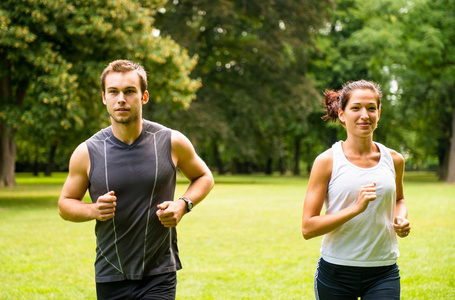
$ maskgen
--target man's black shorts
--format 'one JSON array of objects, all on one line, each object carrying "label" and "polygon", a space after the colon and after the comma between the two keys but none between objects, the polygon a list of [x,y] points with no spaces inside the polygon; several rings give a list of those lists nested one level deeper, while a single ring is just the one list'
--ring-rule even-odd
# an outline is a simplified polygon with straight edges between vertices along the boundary
[{"label": "man's black shorts", "polygon": [[100,300],[128,300],[139,299],[170,300],[174,300],[176,296],[177,277],[176,272],[168,273],[145,277],[141,280],[128,280],[104,283],[96,283],[97,299]]}]

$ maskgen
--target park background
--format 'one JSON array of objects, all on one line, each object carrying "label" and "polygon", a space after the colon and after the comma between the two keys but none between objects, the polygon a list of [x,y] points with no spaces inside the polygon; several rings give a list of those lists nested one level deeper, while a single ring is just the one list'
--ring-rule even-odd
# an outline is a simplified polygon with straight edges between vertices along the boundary
[{"label": "park background", "polygon": [[[400,240],[403,256],[403,284],[412,283],[413,293],[404,287],[405,299],[454,299],[453,238],[453,184],[455,180],[455,1],[290,0],[270,1],[102,0],[3,0],[0,5],[0,246],[2,256],[0,298],[79,299],[92,296],[93,223],[69,224],[57,218],[56,203],[72,151],[77,145],[108,124],[108,118],[101,100],[99,74],[110,61],[121,58],[132,59],[144,65],[149,75],[150,102],[144,107],[144,117],[181,131],[190,138],[199,154],[216,174],[217,185],[209,197],[179,230],[185,267],[181,277],[182,299],[280,299],[277,293],[290,290],[281,299],[304,299],[311,291],[311,277],[318,254],[318,239],[304,242],[300,235],[300,217],[308,172],[316,155],[345,137],[342,126],[323,122],[322,99],[324,89],[340,89],[344,82],[363,78],[380,83],[384,92],[382,114],[374,139],[405,155],[408,178],[404,185],[414,228],[411,239]],[[253,258],[260,251],[266,251],[266,257]],[[285,256],[272,259],[269,254]]]}]

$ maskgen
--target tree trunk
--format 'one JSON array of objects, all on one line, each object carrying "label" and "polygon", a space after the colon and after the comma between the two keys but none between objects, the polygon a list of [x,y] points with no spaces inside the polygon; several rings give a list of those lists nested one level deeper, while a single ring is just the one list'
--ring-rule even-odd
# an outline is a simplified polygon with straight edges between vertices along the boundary
[{"label": "tree trunk", "polygon": [[38,148],[39,147],[35,146],[35,152],[33,164],[33,176],[37,177],[39,174],[39,165],[38,156],[39,158]]},{"label": "tree trunk", "polygon": [[266,162],[265,174],[267,175],[271,175],[273,172],[273,161],[271,157],[269,157]]},{"label": "tree trunk", "polygon": [[452,126],[450,144],[449,155],[447,173],[447,177],[446,182],[451,183],[455,183],[455,109],[454,107],[452,114],[452,123],[451,128]]},{"label": "tree trunk", "polygon": [[10,130],[7,126],[6,122],[0,119],[0,187],[10,187],[16,185],[15,176],[15,164],[16,154],[15,133]]},{"label": "tree trunk", "polygon": [[51,176],[54,168],[54,160],[57,148],[57,145],[53,144],[55,145],[51,145],[48,159],[45,171],[45,176]]},{"label": "tree trunk", "polygon": [[[16,185],[15,176],[16,145],[15,142],[15,132],[9,128],[5,120],[0,116],[0,187],[8,186],[8,187]],[[22,104],[25,96],[25,87],[17,88],[17,92],[20,92],[14,100],[12,96],[13,95],[12,90],[11,79],[9,75],[11,68],[11,63],[6,58],[2,58],[0,61],[1,68],[7,71],[0,74],[0,106],[5,107],[11,102],[14,104]]]},{"label": "tree trunk", "polygon": [[295,136],[294,155],[294,163],[293,174],[296,175],[300,175],[300,165],[301,147],[301,142],[302,138],[301,136],[297,136],[296,138]]},{"label": "tree trunk", "polygon": [[283,156],[280,155],[280,157],[278,163],[278,167],[280,174],[281,175],[285,175],[286,171],[285,161],[283,157]]},{"label": "tree trunk", "polygon": [[446,181],[447,179],[449,162],[450,154],[450,140],[439,139],[438,142],[438,169],[437,171],[438,179],[442,181]]},{"label": "tree trunk", "polygon": [[221,175],[226,173],[225,170],[224,165],[219,152],[218,145],[217,141],[215,140],[212,142],[213,152],[215,163],[218,169],[218,173]]}]

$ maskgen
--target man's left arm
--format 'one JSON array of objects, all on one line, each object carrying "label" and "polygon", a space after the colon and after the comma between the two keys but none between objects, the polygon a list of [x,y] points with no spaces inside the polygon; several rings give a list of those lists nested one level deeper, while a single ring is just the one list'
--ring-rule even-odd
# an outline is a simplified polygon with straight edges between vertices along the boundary
[{"label": "man's left arm", "polygon": [[[175,165],[190,181],[190,183],[185,193],[180,197],[184,197],[190,200],[193,204],[195,206],[203,200],[211,190],[214,184],[214,180],[210,170],[203,160],[199,157],[190,141],[181,133],[177,131],[172,131],[171,143],[172,151],[172,158]],[[175,227],[180,221],[183,216],[187,211],[187,203],[179,198],[179,201],[166,201],[158,205],[157,215],[164,227]]]}]

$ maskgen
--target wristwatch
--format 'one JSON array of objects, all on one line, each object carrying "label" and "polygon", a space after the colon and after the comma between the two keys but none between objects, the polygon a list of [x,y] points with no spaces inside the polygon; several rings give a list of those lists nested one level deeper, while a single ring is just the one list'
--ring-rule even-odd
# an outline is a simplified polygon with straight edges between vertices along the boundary
[{"label": "wristwatch", "polygon": [[187,209],[187,212],[189,212],[193,209],[193,205],[194,206],[192,201],[185,197],[180,197],[179,200],[181,200],[185,201]]}]

